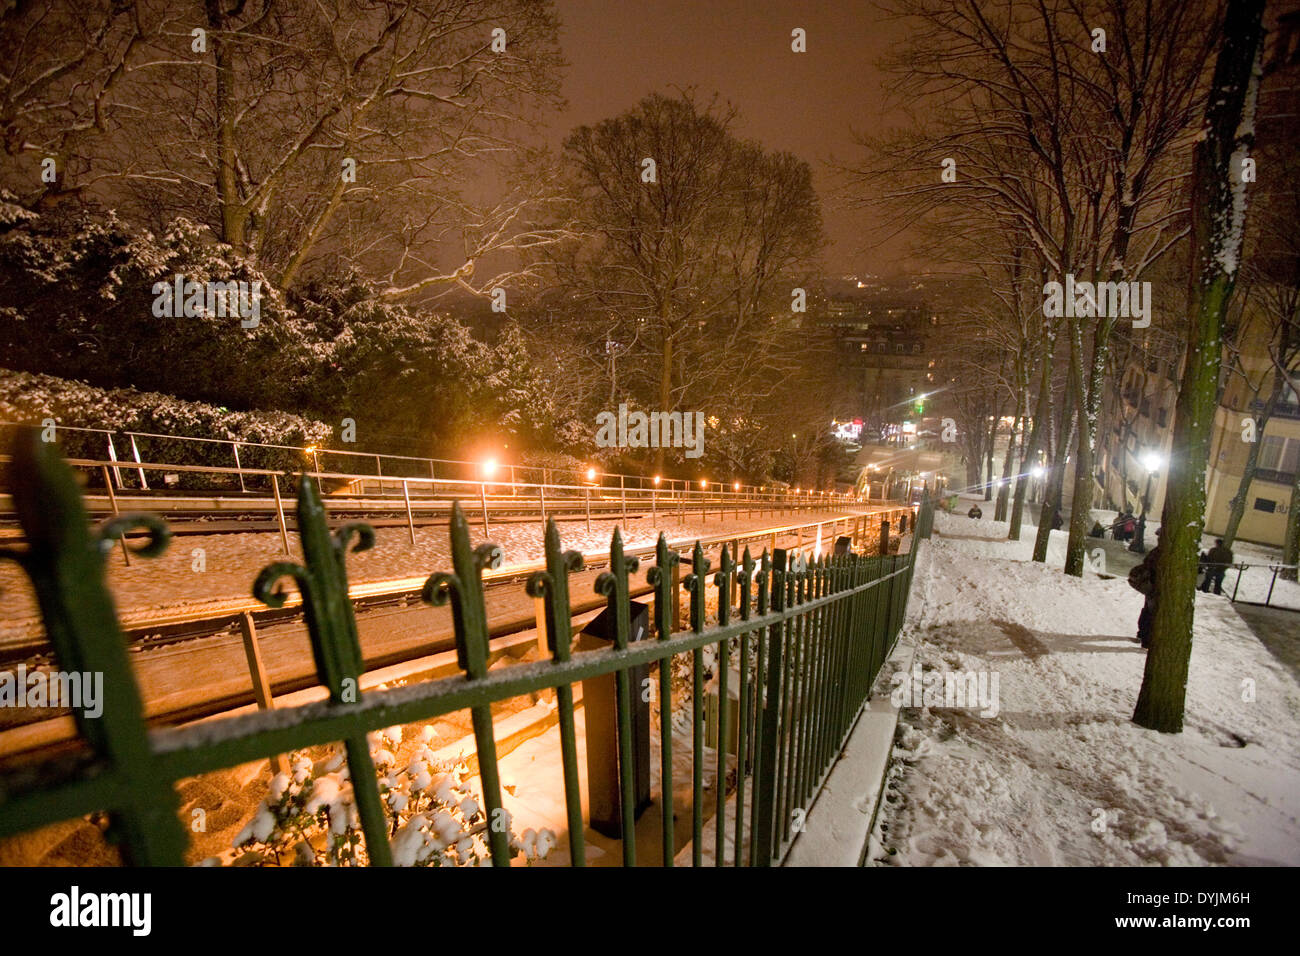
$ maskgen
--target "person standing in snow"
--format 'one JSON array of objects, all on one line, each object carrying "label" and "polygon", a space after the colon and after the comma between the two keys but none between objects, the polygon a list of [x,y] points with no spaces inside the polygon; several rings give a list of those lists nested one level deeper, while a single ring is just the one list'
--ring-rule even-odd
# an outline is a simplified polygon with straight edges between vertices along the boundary
[{"label": "person standing in snow", "polygon": [[1222,538],[1217,538],[1214,547],[1210,549],[1205,559],[1206,574],[1200,590],[1208,594],[1212,581],[1215,594],[1222,595],[1222,583],[1228,567],[1233,563],[1234,555],[1230,548],[1225,546]]},{"label": "person standing in snow", "polygon": [[1145,539],[1146,521],[1146,511],[1137,519],[1136,530],[1130,536],[1131,540],[1129,545],[1128,550],[1132,552],[1142,554],[1146,553]]},{"label": "person standing in snow", "polygon": [[1054,511],[1051,526],[1052,530],[1060,530],[1063,526],[1063,519],[1058,509]]},{"label": "person standing in snow", "polygon": [[1158,593],[1156,589],[1156,570],[1160,548],[1159,540],[1163,529],[1156,529],[1157,545],[1147,552],[1143,561],[1129,572],[1128,579],[1129,585],[1144,595],[1145,602],[1138,620],[1137,640],[1143,648],[1149,647],[1152,627],[1158,599]]}]

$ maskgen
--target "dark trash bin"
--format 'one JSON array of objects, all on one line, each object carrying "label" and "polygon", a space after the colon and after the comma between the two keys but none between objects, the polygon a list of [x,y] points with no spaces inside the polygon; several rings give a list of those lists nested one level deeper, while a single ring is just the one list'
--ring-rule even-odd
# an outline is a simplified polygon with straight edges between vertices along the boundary
[{"label": "dark trash bin", "polygon": [[[586,745],[589,806],[589,825],[599,833],[612,838],[621,838],[621,789],[619,780],[617,692],[615,673],[610,673],[582,681]],[[650,804],[650,718],[649,703],[643,690],[648,684],[651,667],[647,664],[629,670],[635,814],[637,818]],[[612,646],[615,635],[615,620],[608,606],[580,632],[578,650],[593,650]],[[631,600],[629,643],[648,638],[650,623],[649,604]]]}]

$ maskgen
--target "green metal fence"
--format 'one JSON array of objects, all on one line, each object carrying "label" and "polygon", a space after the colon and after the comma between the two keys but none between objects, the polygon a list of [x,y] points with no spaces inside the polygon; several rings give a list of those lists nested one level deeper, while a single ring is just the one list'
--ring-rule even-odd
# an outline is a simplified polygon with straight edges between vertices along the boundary
[{"label": "green metal fence", "polygon": [[[451,523],[452,572],[430,575],[422,592],[425,602],[451,605],[462,675],[361,694],[362,659],[346,576],[346,553],[372,547],[375,533],[365,524],[349,524],[331,534],[314,481],[302,480],[297,503],[303,562],[273,562],[257,576],[252,593],[271,607],[285,601],[277,582],[292,578],[302,592],[315,666],[329,700],[174,729],[148,730],[116,612],[104,580],[105,557],[129,530],[149,532],[141,556],[160,554],[169,541],[165,524],[149,515],[123,515],[91,530],[74,476],[54,447],[32,432],[17,440],[10,483],[28,547],[0,552],[23,567],[33,583],[50,641],[64,670],[104,674],[102,717],[74,716],[92,755],[80,760],[55,759],[0,776],[0,838],[103,809],[110,813],[110,834],[131,864],[180,865],[188,844],[174,785],[179,779],[303,748],[342,740],[369,863],[391,864],[390,834],[367,736],[372,732],[469,708],[476,742],[484,819],[495,819],[502,804],[491,704],[554,687],[571,862],[586,864],[572,684],[601,675],[615,675],[622,833],[635,833],[632,716],[632,668],[691,656],[690,741],[675,736],[671,706],[660,704],[660,784],[657,795],[664,862],[675,859],[673,748],[691,747],[691,857],[696,866],[704,860],[706,811],[712,809],[713,864],[766,866],[781,861],[846,738],[902,625],[917,549],[901,555],[822,557],[807,563],[791,552],[733,555],[724,548],[714,575],[698,542],[682,584],[689,593],[689,628],[678,631],[672,618],[675,554],[662,536],[646,579],[654,589],[655,639],[630,642],[629,577],[639,569],[615,530],[608,569],[595,582],[617,623],[612,649],[573,652],[568,576],[584,564],[579,552],[563,551],[554,521],[546,528],[546,568],[527,581],[527,593],[544,600],[549,659],[488,671],[488,628],[481,575],[502,557],[496,545],[471,546],[469,526],[458,507]],[[705,748],[704,647],[716,647],[719,747]],[[493,865],[510,865],[511,852],[506,831],[492,827],[487,835]],[[706,806],[704,765],[710,749],[718,763],[711,808]],[[928,538],[933,512],[927,499],[915,520],[914,535]],[[735,789],[727,793],[731,720],[736,718]],[[658,666],[659,701],[673,701],[670,666]],[[623,839],[623,864],[636,865],[636,840]],[[707,623],[709,586],[717,588],[716,624]],[[740,681],[736,714],[726,704],[733,679]]]}]

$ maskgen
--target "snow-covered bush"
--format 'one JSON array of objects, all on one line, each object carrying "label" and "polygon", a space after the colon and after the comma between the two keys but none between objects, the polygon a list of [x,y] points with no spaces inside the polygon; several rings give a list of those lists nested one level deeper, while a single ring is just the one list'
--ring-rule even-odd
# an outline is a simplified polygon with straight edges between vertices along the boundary
[{"label": "snow-covered bush", "polygon": [[[0,232],[0,352],[7,367],[85,381],[104,388],[132,387],[242,409],[295,407],[292,390],[313,364],[300,321],[263,274],[193,223],[177,219],[162,236],[134,230],[110,214],[106,216],[32,217]],[[172,281],[177,274],[198,282],[260,282],[261,296],[258,327],[243,328],[238,318],[206,314],[181,318],[154,315],[155,283]]]},{"label": "snow-covered bush", "polygon": [[[278,409],[338,424],[353,419],[359,446],[375,452],[457,454],[468,441],[502,438],[516,448],[553,444],[555,412],[514,324],[503,325],[492,342],[483,340],[454,315],[392,301],[372,284],[351,273],[315,278],[290,291],[278,290],[257,266],[192,222],[175,219],[160,236],[133,228],[110,214],[36,215],[0,193],[0,354],[7,369],[79,381],[107,390],[130,388],[243,411]],[[193,282],[258,282],[261,293],[258,326],[244,329],[238,316],[201,314],[187,317],[156,316],[154,286],[180,275]],[[242,464],[260,467],[281,467],[255,459]]]},{"label": "snow-covered bush", "polygon": [[[396,767],[395,749],[401,741],[402,727],[393,727],[371,736],[371,755],[379,772],[379,788],[388,822],[394,862],[400,866],[472,866],[490,864],[489,821],[481,798],[470,785],[471,774],[466,764],[438,760],[428,745],[432,737],[431,728],[425,727],[423,743],[404,766]],[[264,860],[282,862],[287,854],[295,865],[363,866],[368,860],[347,766],[343,754],[333,754],[315,762],[303,751],[291,755],[291,772],[276,775],[254,816],[234,840],[234,847],[261,854]],[[522,855],[529,863],[546,857],[557,840],[550,829],[515,834],[509,812],[503,809],[495,825],[505,828],[512,855]]]},{"label": "snow-covered bush", "polygon": [[[327,424],[279,411],[235,412],[204,403],[188,402],[165,394],[125,389],[105,389],[52,376],[0,369],[0,421],[39,425],[50,418],[59,426],[183,435],[236,441],[299,446],[327,442],[333,430]],[[229,446],[140,439],[143,458],[178,464],[199,464],[226,467],[234,465]],[[65,456],[102,459],[108,454],[103,436],[56,430],[56,435]],[[240,461],[246,467],[301,468],[302,461],[292,459],[293,452],[246,449]]]}]

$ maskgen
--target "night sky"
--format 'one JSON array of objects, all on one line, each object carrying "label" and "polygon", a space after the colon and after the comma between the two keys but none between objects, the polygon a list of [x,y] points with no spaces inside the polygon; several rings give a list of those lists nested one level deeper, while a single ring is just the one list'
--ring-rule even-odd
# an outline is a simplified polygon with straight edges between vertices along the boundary
[{"label": "night sky", "polygon": [[[553,141],[556,146],[573,126],[593,123],[626,110],[647,94],[694,86],[700,100],[707,101],[715,92],[740,110],[737,132],[772,149],[787,150],[812,164],[830,242],[823,259],[829,274],[895,271],[905,251],[900,244],[883,244],[871,212],[849,209],[833,192],[836,180],[827,162],[858,158],[852,132],[876,129],[890,110],[877,63],[902,27],[885,20],[868,0],[576,0],[557,0],[563,53],[570,64],[564,90],[570,107],[556,122]],[[807,53],[791,52],[791,32],[796,26],[807,30]]]}]

